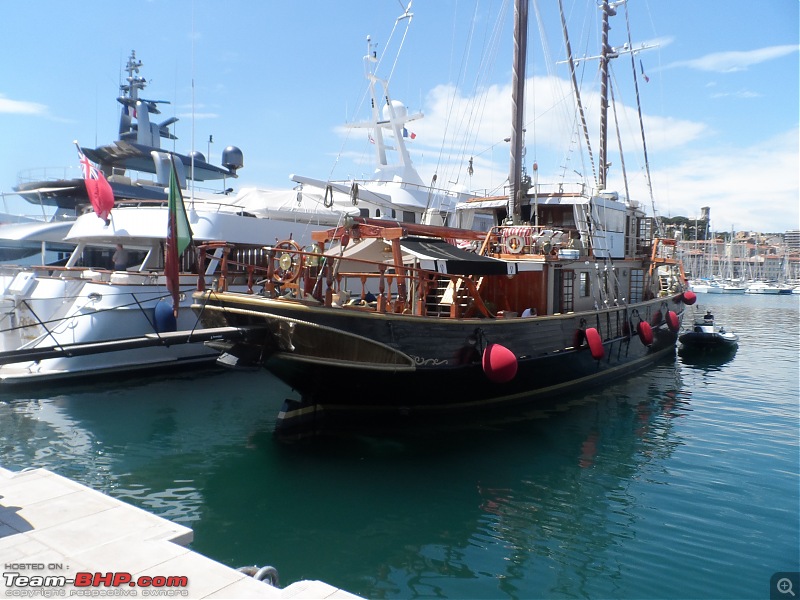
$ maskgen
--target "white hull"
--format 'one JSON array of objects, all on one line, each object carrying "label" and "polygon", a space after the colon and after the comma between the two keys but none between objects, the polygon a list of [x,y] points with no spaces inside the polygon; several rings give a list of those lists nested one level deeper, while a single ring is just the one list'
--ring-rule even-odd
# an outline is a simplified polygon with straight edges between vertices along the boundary
[{"label": "white hull", "polygon": [[766,294],[773,295],[780,294],[781,292],[780,288],[769,284],[761,283],[754,283],[747,287],[746,293],[751,294]]},{"label": "white hull", "polygon": [[696,293],[721,294],[745,294],[746,288],[737,286],[727,285],[699,284],[692,284],[691,289]]},{"label": "white hull", "polygon": [[[111,223],[108,227],[92,213],[79,217],[67,238],[78,245],[66,268],[6,268],[0,272],[0,352],[29,350],[140,337],[159,332],[154,312],[159,302],[171,304],[171,297],[166,286],[161,249],[164,239],[153,232],[166,232],[167,208],[163,207],[122,207],[114,209]],[[154,369],[214,360],[218,353],[199,342],[111,351],[83,356],[68,356],[0,365],[0,382],[5,384],[69,378],[84,375]],[[254,248],[252,261],[260,260],[255,248],[271,241],[288,238],[296,223],[239,216],[220,205],[199,205],[189,213],[195,240],[201,242],[233,236],[239,244]],[[181,296],[177,330],[190,330],[198,326],[196,315],[190,310],[191,296],[197,285],[197,274],[181,275]],[[143,262],[124,271],[110,271],[104,263],[117,243],[123,243],[129,253],[144,256]],[[215,262],[206,272],[205,284],[213,287],[219,263]],[[104,252],[101,262],[89,268],[77,266],[79,259],[84,262]]]}]

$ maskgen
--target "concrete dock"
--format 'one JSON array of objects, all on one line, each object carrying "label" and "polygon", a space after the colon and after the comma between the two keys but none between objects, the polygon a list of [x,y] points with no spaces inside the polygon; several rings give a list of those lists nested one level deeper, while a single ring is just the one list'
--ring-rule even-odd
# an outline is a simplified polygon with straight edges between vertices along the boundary
[{"label": "concrete dock", "polygon": [[282,588],[274,587],[186,548],[194,536],[191,529],[156,516],[44,469],[35,469],[13,472],[0,468],[0,563],[3,567],[0,588],[5,596],[29,597],[78,596],[169,596],[189,598],[296,598],[354,600],[357,596],[319,581],[299,581]]}]

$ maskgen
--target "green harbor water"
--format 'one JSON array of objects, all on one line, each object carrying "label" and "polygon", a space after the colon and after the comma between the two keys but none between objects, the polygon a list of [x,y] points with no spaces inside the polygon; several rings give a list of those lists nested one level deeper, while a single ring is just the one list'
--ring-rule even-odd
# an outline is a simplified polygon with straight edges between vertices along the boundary
[{"label": "green harbor water", "polygon": [[0,466],[12,470],[41,466],[195,530],[193,549],[230,566],[273,565],[278,569],[282,586],[301,579],[317,579],[368,598],[770,598],[770,578],[777,572],[800,570],[800,296],[726,296],[698,294],[698,311],[711,307],[719,323],[740,334],[739,351],[725,358],[675,356],[626,381],[562,398],[546,409],[526,409],[491,420],[385,437],[348,435],[285,443],[272,436],[276,415],[289,390],[265,373],[216,371],[25,391],[0,389]]}]

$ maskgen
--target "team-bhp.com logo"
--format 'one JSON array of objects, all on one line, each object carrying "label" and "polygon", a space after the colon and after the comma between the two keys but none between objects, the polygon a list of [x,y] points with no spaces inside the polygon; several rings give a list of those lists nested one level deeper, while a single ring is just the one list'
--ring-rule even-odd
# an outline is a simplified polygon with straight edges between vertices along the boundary
[{"label": "team-bhp.com logo", "polygon": [[[141,575],[134,577],[130,572],[76,572],[74,576],[54,575],[45,575],[22,573],[22,569],[5,571],[2,575],[5,586],[5,597],[27,597],[88,596],[96,597],[105,596],[121,597],[126,596],[140,596],[165,597],[188,596],[188,578],[184,576]],[[16,565],[5,565],[13,569]],[[26,570],[32,566],[25,564]]]}]

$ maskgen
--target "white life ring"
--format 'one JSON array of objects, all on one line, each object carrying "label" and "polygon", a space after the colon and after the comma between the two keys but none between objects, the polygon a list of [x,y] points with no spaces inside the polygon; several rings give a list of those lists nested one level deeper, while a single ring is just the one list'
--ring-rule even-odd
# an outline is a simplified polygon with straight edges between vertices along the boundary
[{"label": "white life ring", "polygon": [[517,254],[521,253],[524,247],[525,243],[523,238],[519,235],[510,235],[505,242],[506,247],[509,252],[513,254]]}]

